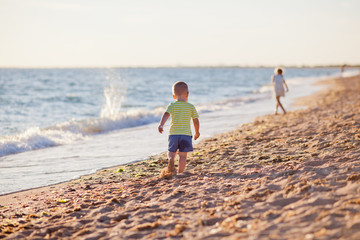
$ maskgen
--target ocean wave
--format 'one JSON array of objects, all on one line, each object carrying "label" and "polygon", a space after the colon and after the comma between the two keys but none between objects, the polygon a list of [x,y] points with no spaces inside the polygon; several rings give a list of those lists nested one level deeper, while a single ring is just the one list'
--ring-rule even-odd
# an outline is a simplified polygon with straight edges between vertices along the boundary
[{"label": "ocean wave", "polygon": [[[105,89],[104,94],[106,101],[101,111],[99,118],[91,118],[83,120],[71,120],[42,129],[37,127],[31,128],[17,135],[0,138],[0,157],[13,154],[34,150],[62,145],[70,144],[76,141],[83,140],[95,135],[108,133],[112,131],[146,125],[160,121],[161,116],[165,110],[165,106],[150,110],[129,110],[126,112],[121,112],[124,92],[115,91],[113,85],[107,89]],[[235,98],[226,99],[216,102],[195,104],[200,115],[211,112],[231,110],[235,107],[271,98],[272,94],[272,84],[267,84],[262,86],[249,95]],[[289,85],[299,85],[303,83],[304,78],[292,78],[287,81]],[[358,72],[345,73],[348,75],[356,75]],[[326,77],[317,77],[313,79],[320,79]]]},{"label": "ocean wave", "polygon": [[[160,121],[161,116],[165,110],[165,106],[150,110],[129,110],[126,112],[121,112],[124,99],[125,92],[116,90],[117,88],[111,86],[105,90],[104,95],[106,100],[100,114],[100,118],[91,118],[83,120],[72,120],[61,123],[45,128],[33,127],[17,135],[4,137],[0,138],[0,157],[13,154],[45,148],[74,143],[76,141],[85,140],[95,135],[108,133],[112,131],[146,125]],[[201,103],[195,105],[200,115],[211,112],[231,110],[235,107],[271,98],[273,89],[271,84],[267,84],[262,86],[249,95],[235,98],[225,99],[221,101],[206,103]],[[304,78],[293,78],[286,81],[291,85],[298,85],[303,83]],[[345,73],[348,75],[356,75],[357,72]],[[322,78],[318,76],[316,79]]]},{"label": "ocean wave", "polygon": [[[107,117],[94,118],[82,120],[72,120],[42,129],[38,127],[31,128],[17,135],[0,138],[0,157],[13,154],[45,148],[68,144],[81,140],[85,140],[90,137],[95,135],[108,133],[112,131],[146,125],[160,121],[161,116],[165,110],[165,107],[159,107],[152,110],[130,110],[124,113],[119,113],[115,116],[114,113]],[[254,94],[250,96],[236,98],[205,104],[197,104],[196,107],[200,114],[224,110],[228,110],[234,107],[263,99],[267,96],[264,95]]]},{"label": "ocean wave", "polygon": [[69,144],[77,140],[85,139],[85,136],[79,133],[68,132],[55,129],[41,129],[37,127],[33,127],[17,135],[0,138],[0,157],[8,155],[34,150],[50,147],[67,144]]}]

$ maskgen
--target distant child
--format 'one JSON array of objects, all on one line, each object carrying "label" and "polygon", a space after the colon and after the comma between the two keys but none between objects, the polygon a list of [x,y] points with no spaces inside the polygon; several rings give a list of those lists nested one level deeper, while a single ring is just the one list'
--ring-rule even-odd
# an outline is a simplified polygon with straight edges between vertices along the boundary
[{"label": "distant child", "polygon": [[286,88],[287,93],[289,90],[287,85],[283,76],[283,69],[281,68],[276,68],[274,71],[275,75],[272,76],[272,84],[274,87],[274,92],[276,99],[276,107],[275,114],[279,113],[278,112],[278,107],[280,106],[284,113],[285,115],[286,113],[286,112],[280,101],[280,97],[284,97],[285,96],[284,85]]},{"label": "distant child", "polygon": [[162,116],[158,130],[162,134],[164,125],[171,115],[171,122],[168,141],[169,142],[168,149],[168,166],[161,171],[160,177],[165,178],[169,178],[176,174],[174,162],[177,150],[179,155],[179,159],[178,172],[181,173],[184,171],[186,165],[187,153],[193,151],[192,140],[192,135],[190,123],[192,118],[195,131],[194,140],[198,139],[200,135],[199,130],[199,125],[198,114],[193,104],[187,102],[189,94],[188,85],[184,82],[176,82],[172,88],[173,97],[177,101],[168,105],[166,112]]}]

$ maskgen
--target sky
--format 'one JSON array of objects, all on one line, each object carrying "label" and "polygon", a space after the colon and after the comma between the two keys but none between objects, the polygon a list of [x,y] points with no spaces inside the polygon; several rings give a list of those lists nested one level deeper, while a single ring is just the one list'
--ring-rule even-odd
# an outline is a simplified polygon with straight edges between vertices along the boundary
[{"label": "sky", "polygon": [[0,67],[132,67],[145,66],[149,67],[164,66],[254,66],[297,65],[360,64],[360,0],[194,0],[0,0]]}]

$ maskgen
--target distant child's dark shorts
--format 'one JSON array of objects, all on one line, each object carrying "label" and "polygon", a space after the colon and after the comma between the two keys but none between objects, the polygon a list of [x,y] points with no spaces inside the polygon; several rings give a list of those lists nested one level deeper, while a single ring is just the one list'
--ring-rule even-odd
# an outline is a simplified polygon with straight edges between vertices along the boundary
[{"label": "distant child's dark shorts", "polygon": [[169,135],[169,139],[168,140],[169,144],[168,151],[171,152],[177,152],[178,149],[179,151],[180,152],[189,152],[193,151],[192,140],[192,136],[184,135]]}]

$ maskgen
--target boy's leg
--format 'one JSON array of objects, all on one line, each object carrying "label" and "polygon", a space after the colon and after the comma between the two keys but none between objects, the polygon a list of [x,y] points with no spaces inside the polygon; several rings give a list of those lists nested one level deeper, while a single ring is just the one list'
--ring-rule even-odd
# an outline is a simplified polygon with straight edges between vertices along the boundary
[{"label": "boy's leg", "polygon": [[175,167],[174,162],[176,154],[176,152],[170,152],[169,150],[168,155],[168,171],[171,172],[175,172]]},{"label": "boy's leg", "polygon": [[187,152],[179,152],[179,173],[182,173],[185,169],[187,156]]},{"label": "boy's leg", "polygon": [[175,171],[174,161],[176,154],[176,152],[173,152],[169,151],[168,154],[168,166],[163,168],[160,172],[160,178],[169,179],[176,175],[176,169]]}]

